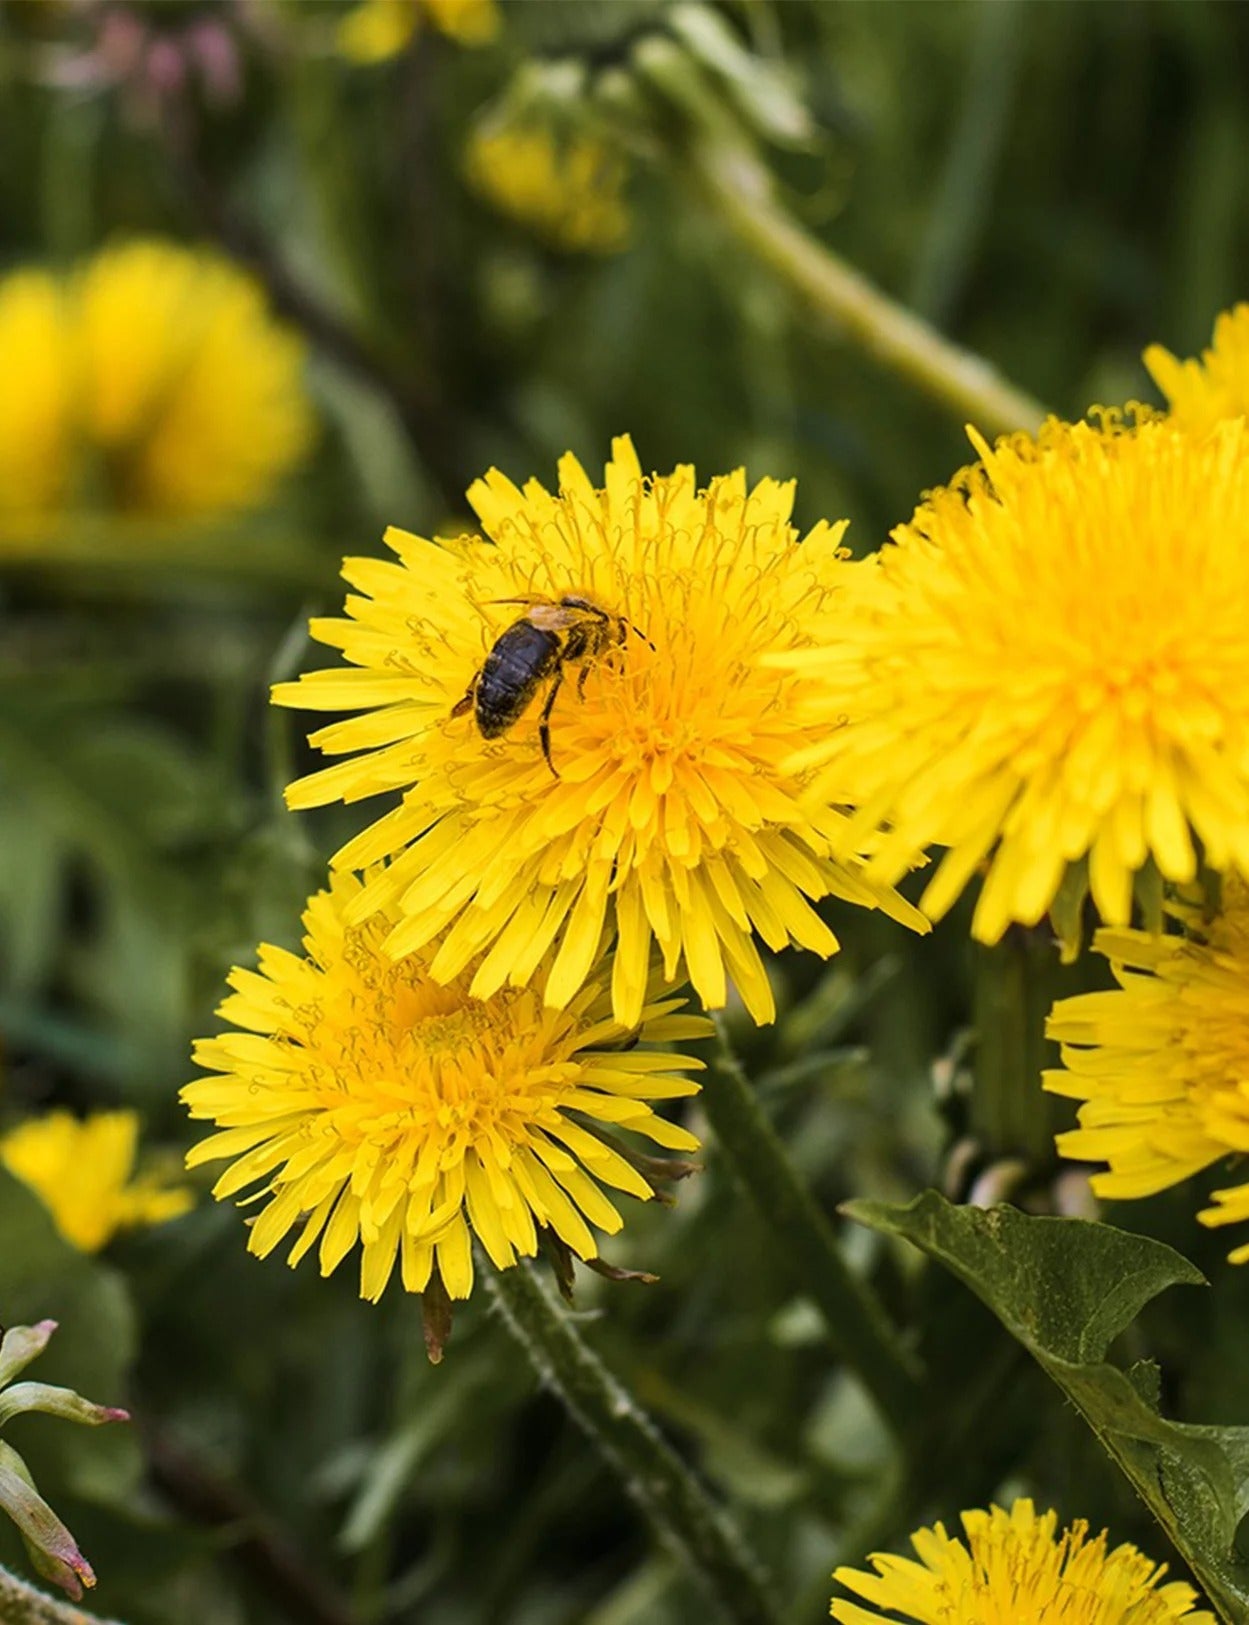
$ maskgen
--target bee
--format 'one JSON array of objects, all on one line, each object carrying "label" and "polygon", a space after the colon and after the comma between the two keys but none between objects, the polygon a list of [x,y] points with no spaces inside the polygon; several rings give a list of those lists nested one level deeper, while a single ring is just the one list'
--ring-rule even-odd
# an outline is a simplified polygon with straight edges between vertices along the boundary
[{"label": "bee", "polygon": [[530,597],[493,601],[528,605],[526,613],[505,629],[491,646],[484,663],[451,713],[456,718],[472,709],[479,733],[486,739],[498,738],[517,722],[542,684],[551,681],[537,727],[543,756],[553,775],[558,778],[550,752],[550,717],[568,665],[579,663],[578,694],[582,695],[592,662],[611,648],[623,645],[630,631],[642,638],[626,619],[606,611],[586,597],[570,594],[554,599]]}]

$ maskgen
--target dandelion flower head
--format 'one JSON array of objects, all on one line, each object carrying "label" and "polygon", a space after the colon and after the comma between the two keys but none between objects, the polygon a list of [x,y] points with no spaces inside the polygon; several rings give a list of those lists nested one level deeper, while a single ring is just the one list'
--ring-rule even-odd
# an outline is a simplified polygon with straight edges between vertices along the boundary
[{"label": "dandelion flower head", "polygon": [[[767,479],[748,491],[742,470],[699,488],[691,466],[646,481],[629,439],[618,439],[600,490],[570,454],[562,460],[557,494],[532,481],[521,490],[495,470],[468,492],[486,536],[435,543],[392,530],[387,537],[400,561],[347,560],[347,618],[313,622],[313,636],[342,649],[349,667],[315,672],[274,692],[281,704],[364,713],[320,730],[311,741],[329,754],[360,753],[293,785],[287,797],[296,808],[404,789],[404,801],[341,851],[336,862],[358,870],[390,855],[395,860],[363,890],[358,912],[382,905],[397,912],[387,949],[400,957],[444,934],[429,967],[438,981],[458,977],[473,960],[475,996],[529,983],[556,943],[544,991],[548,1005],[567,1005],[586,979],[606,930],[615,937],[612,988],[617,1019],[634,1026],[644,1001],[653,940],[658,942],[669,981],[684,970],[707,1007],[723,1006],[731,978],[756,1021],[771,1020],[774,1002],[754,934],[777,951],[791,942],[827,956],[838,944],[809,901],[834,893],[926,928],[921,916],[887,887],[866,885],[856,864],[828,857],[829,832],[845,820],[831,809],[799,806],[805,781],[784,764],[825,729],[804,719],[809,679],[762,666],[764,652],[804,647],[808,620],[835,600],[845,569],[840,528],[821,523],[801,542],[789,519],[795,489]],[[472,715],[452,716],[497,638],[525,612],[515,601],[528,595],[548,606],[571,594],[620,619],[614,646],[561,681],[550,716],[551,767],[539,747],[542,691],[501,738],[482,739]]]},{"label": "dandelion flower head", "polygon": [[875,560],[865,563],[859,613],[839,624],[826,652],[798,657],[826,674],[825,710],[847,715],[816,754],[828,764],[817,784],[835,800],[852,797],[859,810],[846,832],[851,841],[880,822],[892,826],[873,862],[887,880],[931,842],[948,848],[920,903],[935,918],[945,912],[983,862],[989,866],[972,925],[976,937],[993,943],[1012,921],[1035,924],[1052,904],[1068,866],[1087,860],[1092,895],[1106,923],[1127,923],[1135,874],[1151,856],[1167,881],[1191,882],[1197,867],[1196,836],[1211,867],[1249,872],[1249,647],[1242,614],[1249,594],[1249,430],[1239,419],[1201,436],[1165,419],[1147,416],[1134,424],[1048,422],[1035,440],[1021,434],[990,448],[973,435],[983,460],[948,487],[931,493]]},{"label": "dandelion flower head", "polygon": [[[1110,960],[1119,988],[1060,1000],[1051,1014],[1047,1032],[1062,1044],[1063,1069],[1046,1073],[1046,1088],[1081,1101],[1079,1128],[1058,1136],[1058,1151],[1067,1158],[1106,1162],[1109,1168],[1092,1179],[1095,1194],[1110,1199],[1135,1199],[1169,1188],[1225,1158],[1249,1150],[1249,887],[1235,880],[1225,884],[1222,912],[1206,923],[1198,907],[1180,908],[1187,934],[1157,935],[1135,930],[1100,930],[1093,946]],[[1214,1193],[1215,1206],[1199,1215],[1208,1226],[1249,1220],[1249,1182]],[[1249,1262],[1249,1245],[1230,1254],[1235,1263]]]},{"label": "dandelion flower head", "polygon": [[444,986],[430,978],[428,955],[413,954],[396,963],[383,952],[386,917],[348,924],[361,881],[342,873],[307,905],[303,956],[262,945],[258,971],[235,969],[220,1013],[233,1029],[196,1045],[195,1060],[214,1075],[190,1083],[181,1094],[193,1118],[215,1122],[220,1130],[191,1150],[188,1164],[230,1160],[213,1193],[221,1200],[256,1186],[248,1201],[264,1200],[250,1231],[249,1250],[265,1257],[298,1226],[288,1259],[292,1266],[317,1244],[322,1275],[329,1275],[357,1244],[361,1250],[360,1295],[377,1301],[398,1265],[405,1290],[423,1292],[436,1268],[450,1298],[466,1298],[473,1284],[472,1232],[500,1270],[534,1254],[543,1225],[584,1260],[598,1256],[594,1228],[613,1235],[623,1220],[603,1186],[646,1200],[655,1193],[617,1130],[681,1151],[698,1148],[691,1133],[659,1116],[650,1103],[694,1094],[698,1085],[681,1074],[700,1064],[679,1054],[635,1047],[705,1036],[707,1021],[680,1014],[680,998],[647,1000],[632,1033],[613,1022],[604,974],[597,968],[565,1011],[545,1009],[533,991],[505,989],[484,1002],[470,996],[468,974]]},{"label": "dandelion flower head", "polygon": [[175,519],[215,515],[260,504],[309,448],[313,422],[302,380],[303,342],[271,318],[254,279],[218,255],[154,241],[138,241],[105,250],[84,268],[73,288],[83,430],[88,443],[100,453],[120,507]]},{"label": "dandelion flower head", "polygon": [[1215,322],[1212,346],[1204,350],[1200,358],[1179,359],[1160,345],[1154,344],[1145,351],[1144,360],[1156,384],[1167,399],[1172,416],[1194,430],[1209,429],[1224,418],[1249,416],[1249,303],[1243,303],[1219,315]]},{"label": "dandelion flower head", "polygon": [[557,132],[541,122],[501,123],[492,120],[478,124],[469,139],[465,167],[472,185],[489,203],[559,249],[572,252],[612,254],[626,246],[632,221],[624,194],[628,168],[622,158],[597,137],[577,132]]},{"label": "dandelion flower head", "polygon": [[167,1186],[152,1174],[134,1177],[140,1124],[136,1112],[126,1110],[95,1113],[81,1121],[63,1109],[24,1121],[0,1137],[0,1163],[40,1198],[66,1241],[84,1253],[98,1253],[121,1230],[162,1223],[189,1210],[193,1200],[188,1190]]},{"label": "dandelion flower head", "polygon": [[249,276],[219,256],[156,241],[138,241],[106,249],[66,279],[38,271],[19,271],[0,282],[0,351],[6,363],[0,381],[0,512],[9,518],[44,519],[80,507],[100,504],[134,516],[170,519],[210,518],[261,503],[310,446],[313,420],[302,378],[303,342],[269,317],[261,292]]},{"label": "dandelion flower head", "polygon": [[1008,1510],[997,1507],[963,1513],[964,1538],[951,1537],[940,1523],[910,1537],[918,1561],[885,1553],[871,1556],[874,1573],[838,1568],[833,1579],[870,1606],[835,1598],[830,1612],[845,1625],[1027,1625],[1168,1625],[1180,1619],[1188,1625],[1215,1625],[1212,1613],[1195,1609],[1197,1594],[1185,1582],[1164,1582],[1165,1565],[1156,1565],[1128,1543],[1109,1550],[1106,1532],[1091,1539],[1087,1523],[1078,1520],[1059,1534],[1056,1512],[1037,1514],[1030,1500],[1020,1499]]}]

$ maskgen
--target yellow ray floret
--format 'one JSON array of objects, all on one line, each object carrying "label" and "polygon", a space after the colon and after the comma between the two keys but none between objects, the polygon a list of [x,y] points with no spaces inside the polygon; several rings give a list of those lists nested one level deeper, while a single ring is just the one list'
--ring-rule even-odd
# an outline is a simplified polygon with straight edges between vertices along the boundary
[{"label": "yellow ray floret", "polygon": [[1249,415],[1249,304],[1243,303],[1220,315],[1215,322],[1212,346],[1204,350],[1200,358],[1179,359],[1160,345],[1149,346],[1144,355],[1145,364],[1168,402],[1173,418],[1196,430],[1209,429],[1223,419]]},{"label": "yellow ray floret", "polygon": [[215,1075],[195,1081],[181,1091],[192,1116],[220,1127],[189,1154],[188,1165],[230,1160],[213,1193],[222,1200],[255,1186],[247,1201],[265,1200],[250,1232],[249,1249],[264,1257],[297,1227],[292,1266],[316,1244],[324,1276],[360,1246],[362,1297],[378,1300],[398,1261],[405,1290],[422,1292],[436,1268],[451,1298],[468,1297],[474,1279],[470,1231],[498,1269],[536,1252],[539,1227],[546,1226],[583,1260],[598,1256],[593,1227],[611,1235],[623,1222],[603,1186],[647,1200],[654,1192],[625,1147],[610,1143],[619,1129],[681,1152],[698,1148],[693,1135],[656,1114],[650,1103],[694,1094],[698,1085],[681,1074],[700,1065],[688,1056],[635,1047],[701,1037],[710,1029],[706,1019],[680,1015],[681,999],[649,999],[628,1033],[612,1021],[604,971],[598,966],[566,1010],[546,1010],[532,990],[503,990],[484,1002],[470,996],[468,974],[444,986],[430,978],[428,955],[413,954],[396,963],[381,951],[389,920],[378,914],[362,925],[349,922],[362,882],[342,873],[310,901],[305,917],[305,957],[262,945],[258,972],[236,969],[220,1013],[233,1029],[196,1045],[195,1060]]},{"label": "yellow ray floret", "polygon": [[823,714],[846,718],[813,757],[826,765],[817,782],[823,794],[857,804],[849,842],[885,821],[893,832],[878,848],[873,871],[887,881],[931,842],[950,848],[920,902],[936,918],[948,908],[983,862],[989,867],[972,926],[978,938],[993,943],[1011,922],[1037,923],[1051,905],[1068,865],[1087,858],[1092,895],[1107,924],[1127,923],[1134,875],[1151,856],[1167,880],[1189,882],[1196,870],[1195,834],[1211,866],[1249,871],[1249,647],[1242,614],[1249,595],[1249,429],[1238,419],[1202,435],[1153,417],[1135,425],[1047,423],[1036,440],[1018,436],[991,449],[973,435],[983,460],[948,488],[931,493],[878,557],[861,565],[858,613],[831,628],[824,651],[796,659],[824,676]]},{"label": "yellow ray floret", "polygon": [[626,247],[632,222],[625,198],[627,167],[623,159],[599,138],[574,131],[561,133],[539,123],[508,124],[490,121],[477,125],[468,142],[465,161],[469,180],[485,199],[555,247],[572,252],[611,253]]},{"label": "yellow ray floret", "polygon": [[876,1553],[870,1559],[875,1572],[839,1568],[834,1581],[870,1605],[835,1598],[830,1613],[843,1625],[1015,1625],[1168,1625],[1180,1619],[1188,1625],[1214,1625],[1214,1615],[1194,1607],[1199,1600],[1191,1585],[1164,1581],[1166,1565],[1156,1565],[1130,1544],[1109,1549],[1106,1531],[1091,1539],[1088,1524],[1081,1519],[1059,1533],[1056,1512],[1037,1514],[1030,1499],[1020,1499],[1008,1510],[996,1507],[962,1513],[964,1538],[950,1537],[941,1523],[911,1536],[917,1560]]},{"label": "yellow ray floret", "polygon": [[0,1138],[0,1164],[34,1191],[49,1211],[60,1233],[77,1249],[91,1254],[100,1250],[121,1230],[160,1223],[188,1211],[194,1199],[186,1189],[167,1186],[153,1175],[134,1176],[139,1134],[138,1114],[127,1110],[95,1113],[81,1121],[67,1111],[57,1110],[23,1122]]},{"label": "yellow ray floret", "polygon": [[[1197,909],[1183,911],[1189,935],[1152,935],[1136,930],[1102,930],[1094,947],[1110,959],[1119,988],[1060,1000],[1049,1019],[1048,1034],[1061,1042],[1064,1068],[1045,1074],[1046,1088],[1082,1101],[1079,1128],[1058,1137],[1059,1153],[1073,1159],[1107,1162],[1108,1170],[1093,1177],[1094,1192],[1106,1198],[1125,1199],[1147,1196],[1179,1183],[1225,1157],[1249,1151],[1249,888],[1237,880],[1225,886],[1223,912],[1206,924]],[[1249,1219],[1248,1183],[1214,1193],[1215,1206],[1199,1215],[1208,1226]],[[1232,1262],[1249,1262],[1249,1245],[1231,1253]]]},{"label": "yellow ray floret", "polygon": [[[826,806],[800,806],[807,776],[785,765],[797,750],[825,736],[827,719],[810,717],[810,678],[763,667],[763,654],[808,647],[811,619],[836,609],[846,570],[838,527],[819,524],[801,543],[789,521],[794,487],[766,480],[749,492],[741,470],[699,490],[692,467],[644,481],[630,440],[618,439],[600,491],[570,454],[562,460],[557,495],[532,480],[522,491],[495,470],[468,493],[488,538],[435,543],[392,530],[387,537],[400,561],[347,560],[348,618],[313,622],[313,635],[342,649],[350,666],[311,674],[274,690],[279,704],[364,713],[311,736],[326,753],[359,753],[293,786],[287,797],[296,808],[402,789],[403,802],[337,855],[337,864],[358,869],[391,855],[395,861],[365,887],[355,917],[383,907],[396,913],[387,948],[398,957],[443,936],[430,968],[436,980],[454,979],[475,961],[474,995],[528,985],[553,948],[545,1001],[565,1006],[582,986],[606,933],[615,936],[612,988],[616,1017],[634,1026],[645,998],[652,940],[659,943],[668,980],[687,974],[707,1007],[723,1006],[731,979],[757,1021],[773,1018],[772,994],[754,939],[831,954],[837,941],[808,901],[830,894],[887,910],[922,930],[926,922],[886,886],[865,883],[858,861],[829,858],[829,838],[846,820]],[[471,709],[453,716],[499,635],[527,613],[545,621],[568,594],[594,605],[619,631],[602,654],[571,667],[550,711],[550,767],[540,745],[540,716],[552,682],[541,684],[524,714],[498,737],[483,738]]]}]

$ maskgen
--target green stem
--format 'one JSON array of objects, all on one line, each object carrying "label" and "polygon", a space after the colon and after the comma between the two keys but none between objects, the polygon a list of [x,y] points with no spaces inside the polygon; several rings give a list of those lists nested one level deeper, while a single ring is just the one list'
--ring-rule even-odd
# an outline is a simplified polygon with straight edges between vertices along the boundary
[{"label": "green stem", "polygon": [[0,1625],[119,1625],[114,1621],[107,1621],[80,1608],[76,1604],[50,1597],[0,1566]]},{"label": "green stem", "polygon": [[875,1294],[847,1265],[829,1221],[806,1188],[717,1020],[719,1046],[701,1102],[736,1176],[747,1191],[777,1243],[778,1255],[789,1261],[802,1286],[819,1307],[841,1357],[876,1401],[877,1407],[903,1443],[913,1443],[914,1427],[925,1409],[920,1372],[903,1347]]},{"label": "green stem", "polygon": [[597,1447],[663,1542],[718,1603],[722,1617],[739,1625],[775,1625],[778,1617],[764,1577],[725,1510],[717,1505],[631,1396],[583,1340],[544,1278],[530,1265],[523,1263],[503,1271],[485,1271],[486,1285],[506,1325],[548,1387],[552,1389]]},{"label": "green stem", "polygon": [[772,176],[765,163],[746,142],[703,139],[692,142],[688,154],[695,183],[723,219],[756,256],[884,366],[990,436],[1038,427],[1046,415],[1044,406],[1000,376],[983,358],[954,344],[906,308],[895,302],[795,221],[777,199]]},{"label": "green stem", "polygon": [[976,1043],[971,1115],[972,1131],[992,1160],[1019,1157],[1031,1172],[1053,1162],[1057,1112],[1055,1098],[1042,1091],[1041,1078],[1049,1047],[1044,1035],[1045,1019],[1053,1003],[1057,957],[1047,934],[1014,926],[995,946],[974,945],[974,1004]]}]

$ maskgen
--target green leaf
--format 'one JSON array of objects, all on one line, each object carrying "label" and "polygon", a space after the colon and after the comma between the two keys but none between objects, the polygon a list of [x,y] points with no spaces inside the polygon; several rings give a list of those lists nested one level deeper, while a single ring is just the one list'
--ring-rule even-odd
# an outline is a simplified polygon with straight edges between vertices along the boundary
[{"label": "green leaf", "polygon": [[1191,1263],[1162,1243],[1083,1220],[1027,1216],[1005,1206],[987,1210],[956,1207],[929,1191],[905,1207],[860,1200],[845,1207],[848,1216],[876,1230],[907,1239],[942,1264],[977,1294],[1066,1394],[1172,1540],[1223,1619],[1235,1625],[1249,1617],[1249,1565],[1234,1550],[1237,1525],[1249,1506],[1249,1428],[1201,1426],[1170,1421],[1158,1413],[1158,1371],[1149,1361],[1124,1370],[1106,1359],[1111,1344],[1147,1303],[1171,1285],[1202,1285],[1205,1279]]}]

